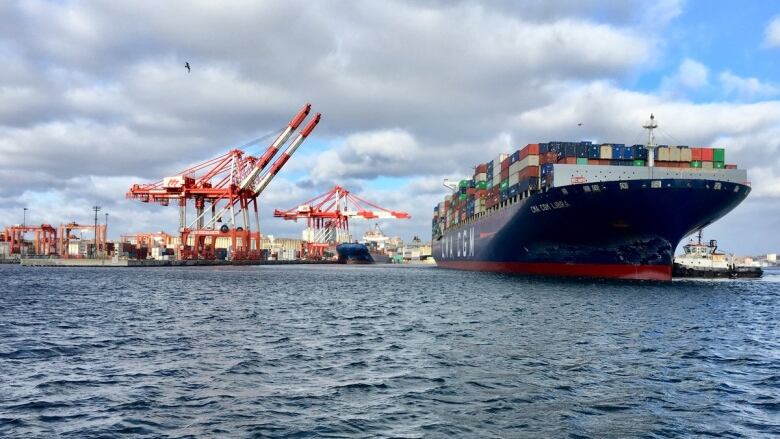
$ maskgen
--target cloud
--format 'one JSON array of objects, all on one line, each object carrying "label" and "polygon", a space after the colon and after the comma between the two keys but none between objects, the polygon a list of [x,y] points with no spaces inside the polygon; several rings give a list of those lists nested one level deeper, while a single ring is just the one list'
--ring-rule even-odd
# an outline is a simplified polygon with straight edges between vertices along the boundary
[{"label": "cloud", "polygon": [[709,69],[703,64],[695,60],[687,58],[683,61],[674,75],[663,77],[661,85],[661,92],[672,97],[684,97],[690,92],[695,91],[707,86],[709,83]]},{"label": "cloud", "polygon": [[765,30],[765,37],[764,42],[765,46],[772,48],[773,47],[780,47],[780,17],[775,17],[770,21]]},{"label": "cloud", "polygon": [[770,83],[763,82],[756,78],[752,77],[744,78],[736,75],[729,71],[724,71],[717,77],[727,95],[734,96],[743,101],[751,101],[757,99],[767,98],[776,96],[780,94],[780,87]]},{"label": "cloud", "polygon": [[[667,25],[680,15],[682,1],[665,0],[646,7],[645,2],[559,1],[367,1],[355,3],[283,2],[241,2],[217,5],[204,1],[134,2],[56,2],[33,0],[0,4],[0,130],[0,223],[14,222],[23,205],[51,221],[88,220],[89,206],[98,202],[116,217],[115,230],[176,229],[176,210],[123,199],[129,184],[154,180],[224,153],[227,149],[281,128],[305,101],[325,116],[312,137],[260,198],[264,232],[297,235],[302,225],[272,219],[273,208],[289,208],[339,183],[385,206],[410,211],[414,219],[390,225],[409,234],[427,234],[430,209],[442,195],[441,179],[468,176],[474,165],[533,141],[578,139],[642,141],[641,122],[654,110],[664,130],[689,143],[726,145],[737,164],[761,168],[755,175],[755,199],[772,199],[780,166],[760,151],[777,151],[778,102],[757,100],[772,98],[771,84],[723,72],[717,79],[728,95],[749,103],[692,104],[686,97],[711,87],[708,68],[697,60],[685,59],[656,92],[630,91],[624,85],[654,66],[668,45]],[[184,71],[185,60],[193,65],[192,73]]]}]

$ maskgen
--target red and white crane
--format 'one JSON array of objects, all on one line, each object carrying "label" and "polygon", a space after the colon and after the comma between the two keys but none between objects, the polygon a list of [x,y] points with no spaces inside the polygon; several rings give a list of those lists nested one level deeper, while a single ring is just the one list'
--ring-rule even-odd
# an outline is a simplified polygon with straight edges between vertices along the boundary
[{"label": "red and white crane", "polygon": [[304,239],[304,254],[311,259],[323,258],[324,250],[349,238],[349,218],[364,219],[377,219],[381,218],[398,219],[408,219],[412,217],[406,212],[390,210],[368,201],[353,194],[349,190],[337,185],[332,189],[288,210],[274,210],[274,217],[295,221],[306,218],[308,227]]},{"label": "red and white crane", "polygon": [[[321,120],[318,112],[267,170],[269,164],[310,113],[312,107],[308,103],[302,107],[260,157],[254,157],[239,149],[234,149],[214,159],[195,165],[176,174],[151,183],[133,185],[127,193],[128,198],[165,205],[176,203],[180,208],[179,229],[181,239],[179,258],[184,259],[211,259],[215,258],[216,238],[223,237],[230,239],[233,259],[259,259],[261,243],[257,198]],[[188,204],[194,204],[195,218],[188,223]],[[250,227],[250,210],[254,213],[255,231]]]}]

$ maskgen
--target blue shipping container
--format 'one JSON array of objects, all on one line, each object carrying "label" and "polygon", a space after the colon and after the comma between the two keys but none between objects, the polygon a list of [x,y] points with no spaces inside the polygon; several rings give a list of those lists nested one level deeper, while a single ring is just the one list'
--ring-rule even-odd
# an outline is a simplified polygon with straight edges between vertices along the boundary
[{"label": "blue shipping container", "polygon": [[634,158],[634,149],[631,147],[623,147],[623,152],[622,159],[627,160],[633,160]]},{"label": "blue shipping container", "polygon": [[590,145],[588,148],[588,158],[593,159],[599,159],[600,157],[600,145]]},{"label": "blue shipping container", "polygon": [[548,175],[553,173],[553,169],[554,164],[550,163],[546,163],[541,166],[541,175],[544,176]]}]

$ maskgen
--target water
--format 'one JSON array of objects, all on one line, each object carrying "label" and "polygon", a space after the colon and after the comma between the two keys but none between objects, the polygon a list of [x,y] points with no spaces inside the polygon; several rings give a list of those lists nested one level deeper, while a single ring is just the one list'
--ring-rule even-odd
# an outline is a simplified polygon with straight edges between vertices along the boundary
[{"label": "water", "polygon": [[370,266],[205,267],[169,269],[50,269],[0,265],[0,437],[260,437],[664,437],[685,436],[766,437],[780,435],[780,339],[778,329],[780,272],[756,281],[677,281],[666,284],[549,280],[412,267]]}]

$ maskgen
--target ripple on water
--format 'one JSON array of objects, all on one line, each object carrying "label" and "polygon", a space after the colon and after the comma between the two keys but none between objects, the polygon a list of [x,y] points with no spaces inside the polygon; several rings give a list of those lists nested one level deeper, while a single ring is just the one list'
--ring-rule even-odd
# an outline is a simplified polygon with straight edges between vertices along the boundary
[{"label": "ripple on water", "polygon": [[0,284],[0,429],[1,437],[243,437],[247,436],[306,437],[688,437],[692,436],[751,437],[780,435],[780,345],[777,340],[778,291],[776,274],[759,281],[642,283],[553,280],[397,266],[349,267],[324,266],[159,268],[140,271],[116,269],[32,269],[0,265],[0,277],[14,281]]}]

